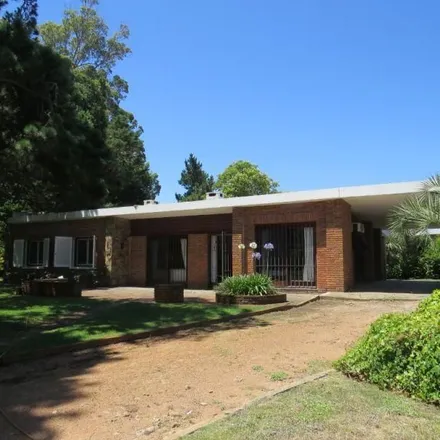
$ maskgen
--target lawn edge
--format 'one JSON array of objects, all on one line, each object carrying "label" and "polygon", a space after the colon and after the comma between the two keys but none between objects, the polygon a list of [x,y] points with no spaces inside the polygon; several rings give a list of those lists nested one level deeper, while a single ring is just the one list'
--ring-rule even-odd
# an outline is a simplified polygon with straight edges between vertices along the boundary
[{"label": "lawn edge", "polygon": [[280,306],[276,306],[257,311],[241,313],[236,315],[213,319],[193,322],[179,325],[148,330],[136,333],[98,339],[94,340],[75,343],[41,349],[28,353],[6,355],[0,358],[0,366],[9,365],[18,362],[32,361],[46,357],[71,352],[100,347],[152,337],[170,335],[180,331],[222,323],[282,311],[300,307],[320,299],[320,295],[316,295],[300,303],[295,303],[289,302]]},{"label": "lawn edge", "polygon": [[237,414],[251,406],[258,404],[264,401],[308,383],[325,378],[331,373],[336,371],[333,369],[329,369],[297,380],[283,387],[268,392],[258,397],[239,407],[229,411],[227,411],[213,418],[204,421],[182,430],[169,436],[164,438],[166,440],[177,440],[183,437],[194,433],[211,424],[230,417]]}]

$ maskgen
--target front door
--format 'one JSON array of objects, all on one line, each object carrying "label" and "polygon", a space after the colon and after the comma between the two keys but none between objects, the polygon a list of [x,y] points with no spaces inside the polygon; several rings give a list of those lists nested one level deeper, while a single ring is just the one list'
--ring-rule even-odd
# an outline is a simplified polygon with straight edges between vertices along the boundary
[{"label": "front door", "polygon": [[148,252],[148,260],[147,277],[149,286],[153,286],[157,284],[170,283],[186,283],[187,273],[187,237],[172,236],[170,237],[160,237],[147,240]]},{"label": "front door", "polygon": [[219,234],[211,235],[210,250],[210,259],[211,263],[210,272],[210,281],[212,285],[220,283],[223,279],[232,275],[232,234],[226,233]]}]

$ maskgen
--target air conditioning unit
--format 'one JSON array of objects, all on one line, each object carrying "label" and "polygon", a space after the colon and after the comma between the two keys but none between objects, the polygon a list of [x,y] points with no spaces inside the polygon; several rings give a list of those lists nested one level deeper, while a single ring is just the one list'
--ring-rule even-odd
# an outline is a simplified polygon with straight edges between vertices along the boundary
[{"label": "air conditioning unit", "polygon": [[216,199],[223,199],[224,197],[223,193],[222,192],[212,191],[214,192],[210,192],[206,193],[206,198],[207,200]]},{"label": "air conditioning unit", "polygon": [[145,205],[157,205],[158,203],[157,201],[150,199],[146,200],[144,200],[143,203]]},{"label": "air conditioning unit", "polygon": [[353,225],[353,232],[365,233],[365,225],[362,223],[358,222],[354,222]]}]

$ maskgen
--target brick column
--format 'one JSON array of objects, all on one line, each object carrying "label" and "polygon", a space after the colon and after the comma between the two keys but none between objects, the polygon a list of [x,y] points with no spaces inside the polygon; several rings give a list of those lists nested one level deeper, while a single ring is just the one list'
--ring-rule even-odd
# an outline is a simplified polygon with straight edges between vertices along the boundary
[{"label": "brick column", "polygon": [[144,236],[130,236],[129,239],[129,274],[128,281],[130,285],[137,286],[145,286],[147,281],[147,238]]},{"label": "brick column", "polygon": [[[254,226],[249,224],[245,214],[246,213],[245,209],[234,208],[232,216],[232,229],[233,233],[232,244],[233,247],[232,254],[233,275],[239,275],[253,272],[253,262],[251,256],[251,252],[249,252],[249,243],[254,240]],[[245,249],[239,249],[239,244],[245,244]]]},{"label": "brick column", "polygon": [[232,238],[232,269],[233,275],[240,275],[244,273],[244,268],[245,250],[240,249],[238,245],[243,244],[242,233],[233,233]]},{"label": "brick column", "polygon": [[208,263],[209,259],[208,254],[209,249],[208,242],[208,234],[188,234],[188,266],[187,271],[188,275],[187,282],[188,288],[193,289],[207,289],[209,286],[209,268]]},{"label": "brick column", "polygon": [[[352,234],[351,206],[343,200],[336,200],[327,203],[326,210],[325,229],[325,248],[318,249],[317,260],[318,280],[318,289],[333,291],[345,291],[353,286]],[[324,224],[318,225],[318,235],[323,233]],[[321,236],[321,240],[318,239],[318,245],[323,245]]]}]

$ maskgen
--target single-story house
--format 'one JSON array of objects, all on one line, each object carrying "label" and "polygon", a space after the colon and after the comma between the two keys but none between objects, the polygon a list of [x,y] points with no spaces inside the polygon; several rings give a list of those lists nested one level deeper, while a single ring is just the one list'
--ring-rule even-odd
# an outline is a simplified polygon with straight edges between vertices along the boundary
[{"label": "single-story house", "polygon": [[[385,277],[385,261],[382,228],[386,227],[387,212],[407,195],[418,191],[421,182],[400,183],[280,193],[267,195],[232,198],[224,198],[219,193],[209,193],[206,200],[180,203],[162,204],[146,200],[143,205],[54,213],[16,213],[9,219],[8,262],[13,271],[23,273],[92,274],[99,284],[115,286],[153,286],[160,283],[184,283],[188,288],[203,289],[211,287],[228,275],[257,272],[267,272],[279,287],[325,291],[347,291],[356,283],[381,279]],[[263,248],[265,243],[273,243],[273,250]],[[255,241],[258,246],[255,251],[248,246]],[[254,257],[257,251],[263,255],[259,260]]]}]

